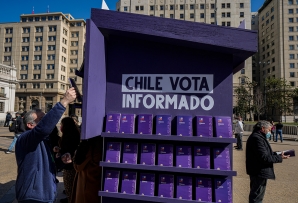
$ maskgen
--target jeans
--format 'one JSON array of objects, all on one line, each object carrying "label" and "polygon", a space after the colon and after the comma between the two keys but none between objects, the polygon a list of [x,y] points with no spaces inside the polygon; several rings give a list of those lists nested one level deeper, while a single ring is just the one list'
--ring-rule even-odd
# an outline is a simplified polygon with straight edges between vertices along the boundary
[{"label": "jeans", "polygon": [[15,136],[13,140],[8,149],[8,151],[12,151],[12,150],[14,147],[18,138],[21,134],[15,134]]},{"label": "jeans", "polygon": [[242,133],[237,133],[237,145],[238,149],[242,149],[242,141],[243,133],[241,132]]},{"label": "jeans", "polygon": [[256,176],[250,176],[250,190],[249,199],[249,203],[262,203],[265,193],[267,183],[267,179],[258,177]]},{"label": "jeans", "polygon": [[282,131],[283,130],[279,129],[277,130],[276,131],[276,139],[275,140],[277,143],[278,139],[278,133],[280,135],[280,139],[282,143],[283,142]]},{"label": "jeans", "polygon": [[6,120],[4,124],[4,127],[8,127],[9,125],[9,121],[11,120]]}]

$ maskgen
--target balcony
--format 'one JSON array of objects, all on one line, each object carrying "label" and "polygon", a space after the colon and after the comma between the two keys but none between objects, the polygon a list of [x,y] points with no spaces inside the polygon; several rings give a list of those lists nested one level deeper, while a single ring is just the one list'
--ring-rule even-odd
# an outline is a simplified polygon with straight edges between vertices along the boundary
[{"label": "balcony", "polygon": [[0,97],[2,97],[6,98],[6,94],[1,92],[0,93]]}]

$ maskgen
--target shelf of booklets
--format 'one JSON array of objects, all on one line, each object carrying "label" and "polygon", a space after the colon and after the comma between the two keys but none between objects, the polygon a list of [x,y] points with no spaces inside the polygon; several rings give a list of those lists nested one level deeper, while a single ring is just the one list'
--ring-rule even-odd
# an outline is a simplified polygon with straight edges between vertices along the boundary
[{"label": "shelf of booklets", "polygon": [[[173,203],[192,202],[197,202],[199,201],[193,200],[187,200],[172,198],[165,198],[154,196],[146,196],[135,194],[131,194],[115,193],[111,192],[99,191],[98,194],[99,196],[106,197],[116,198],[123,199],[128,199],[142,201],[158,202],[169,203]],[[199,203],[211,203],[213,202],[208,202],[202,201]]]},{"label": "shelf of booklets", "polygon": [[104,161],[100,162],[100,166],[105,167],[115,168],[128,169],[144,170],[155,171],[172,172],[179,173],[198,174],[210,175],[227,176],[236,176],[238,172],[234,171],[221,170],[209,169],[187,168],[171,166],[165,166],[151,165],[133,164],[119,163],[103,162]]},{"label": "shelf of booklets", "polygon": [[101,135],[102,137],[111,138],[118,138],[133,139],[152,140],[163,140],[167,141],[196,142],[216,143],[236,143],[237,140],[234,138],[226,138],[212,137],[208,137],[188,136],[178,136],[174,135],[168,136],[162,135],[158,135],[138,134],[131,134],[111,133],[107,133],[103,132]]}]

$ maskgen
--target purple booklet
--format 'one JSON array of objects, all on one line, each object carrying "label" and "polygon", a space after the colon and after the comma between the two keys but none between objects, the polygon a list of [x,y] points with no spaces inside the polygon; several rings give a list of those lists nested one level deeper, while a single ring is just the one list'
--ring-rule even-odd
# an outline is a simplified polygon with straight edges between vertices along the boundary
[{"label": "purple booklet", "polygon": [[[285,156],[290,155],[290,157],[294,157],[295,155],[295,150],[293,149],[291,150],[287,150],[283,151]],[[281,151],[278,151],[275,153],[279,155],[283,153]]]},{"label": "purple booklet", "polygon": [[176,167],[192,168],[192,162],[191,147],[189,146],[176,146]]},{"label": "purple booklet", "polygon": [[215,198],[216,202],[228,203],[232,203],[232,186],[231,179],[225,178],[227,179],[221,178],[216,178],[214,179],[215,183]]},{"label": "purple booklet", "polygon": [[104,187],[104,191],[109,192],[118,192],[119,180],[119,176],[120,172],[118,171],[110,170],[106,170],[105,174]]},{"label": "purple booklet", "polygon": [[155,160],[156,148],[156,144],[148,143],[142,143],[141,146],[141,151],[140,164],[147,165],[155,165]]},{"label": "purple booklet", "polygon": [[213,148],[214,158],[214,169],[219,170],[231,170],[230,157],[229,148]]},{"label": "purple booklet", "polygon": [[233,136],[232,126],[231,117],[216,116],[215,118],[214,116],[215,122],[216,137],[225,138],[232,138]]},{"label": "purple booklet", "polygon": [[212,183],[211,178],[202,178],[198,177],[197,179],[196,177],[196,200],[199,201],[212,202]]},{"label": "purple booklet", "polygon": [[151,114],[140,114],[138,117],[138,134],[152,134],[153,115]]},{"label": "purple booklet", "polygon": [[197,168],[210,169],[210,147],[208,146],[195,146],[194,149],[194,168]]},{"label": "purple booklet", "polygon": [[191,136],[193,135],[192,124],[192,116],[179,116],[178,114],[177,119],[177,135],[180,136]]},{"label": "purple booklet", "polygon": [[181,176],[177,176],[177,198],[179,199],[192,200],[192,177]]},{"label": "purple booklet", "polygon": [[155,184],[155,174],[144,173],[140,173],[140,183],[139,194],[141,195],[150,196],[154,196]]},{"label": "purple booklet", "polygon": [[160,174],[159,177],[158,195],[160,197],[164,197],[173,198],[174,190],[174,176],[172,175],[164,174]]},{"label": "purple booklet", "polygon": [[161,166],[173,166],[173,145],[169,144],[160,144],[158,147],[158,165]]},{"label": "purple booklet", "polygon": [[121,193],[130,194],[136,194],[136,183],[137,173],[135,172],[123,171],[122,174],[122,180]]},{"label": "purple booklet", "polygon": [[123,114],[121,115],[120,126],[120,133],[134,134],[132,133],[134,133],[135,119],[135,114]]},{"label": "purple booklet", "polygon": [[171,122],[172,118],[171,115],[156,115],[156,134],[159,135],[171,135]]},{"label": "purple booklet", "polygon": [[107,113],[106,120],[106,132],[109,133],[119,133],[120,125],[120,118],[121,114],[119,113],[109,113],[108,115]]},{"label": "purple booklet", "polygon": [[201,137],[213,137],[213,131],[212,116],[196,116],[196,136]]},{"label": "purple booklet", "polygon": [[108,162],[113,162],[120,163],[120,159],[121,143],[119,142],[107,142],[106,152],[106,156],[105,161]]},{"label": "purple booklet", "polygon": [[124,142],[123,146],[123,150],[122,163],[137,164],[137,158],[138,144],[133,142]]}]

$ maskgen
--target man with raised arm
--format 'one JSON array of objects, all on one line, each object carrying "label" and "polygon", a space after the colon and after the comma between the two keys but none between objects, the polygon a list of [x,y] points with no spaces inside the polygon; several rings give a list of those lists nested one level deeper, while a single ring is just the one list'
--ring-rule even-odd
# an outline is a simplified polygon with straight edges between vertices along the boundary
[{"label": "man with raised arm", "polygon": [[39,109],[28,111],[24,117],[24,123],[27,131],[26,131],[20,135],[16,143],[15,152],[18,169],[17,179],[15,187],[16,191],[16,197],[19,203],[51,203],[55,202],[56,194],[56,172],[54,158],[52,155],[52,150],[49,144],[49,135],[57,124],[64,113],[68,104],[75,100],[76,96],[74,88],[70,88],[66,92],[63,99],[59,102],[46,114]]}]

